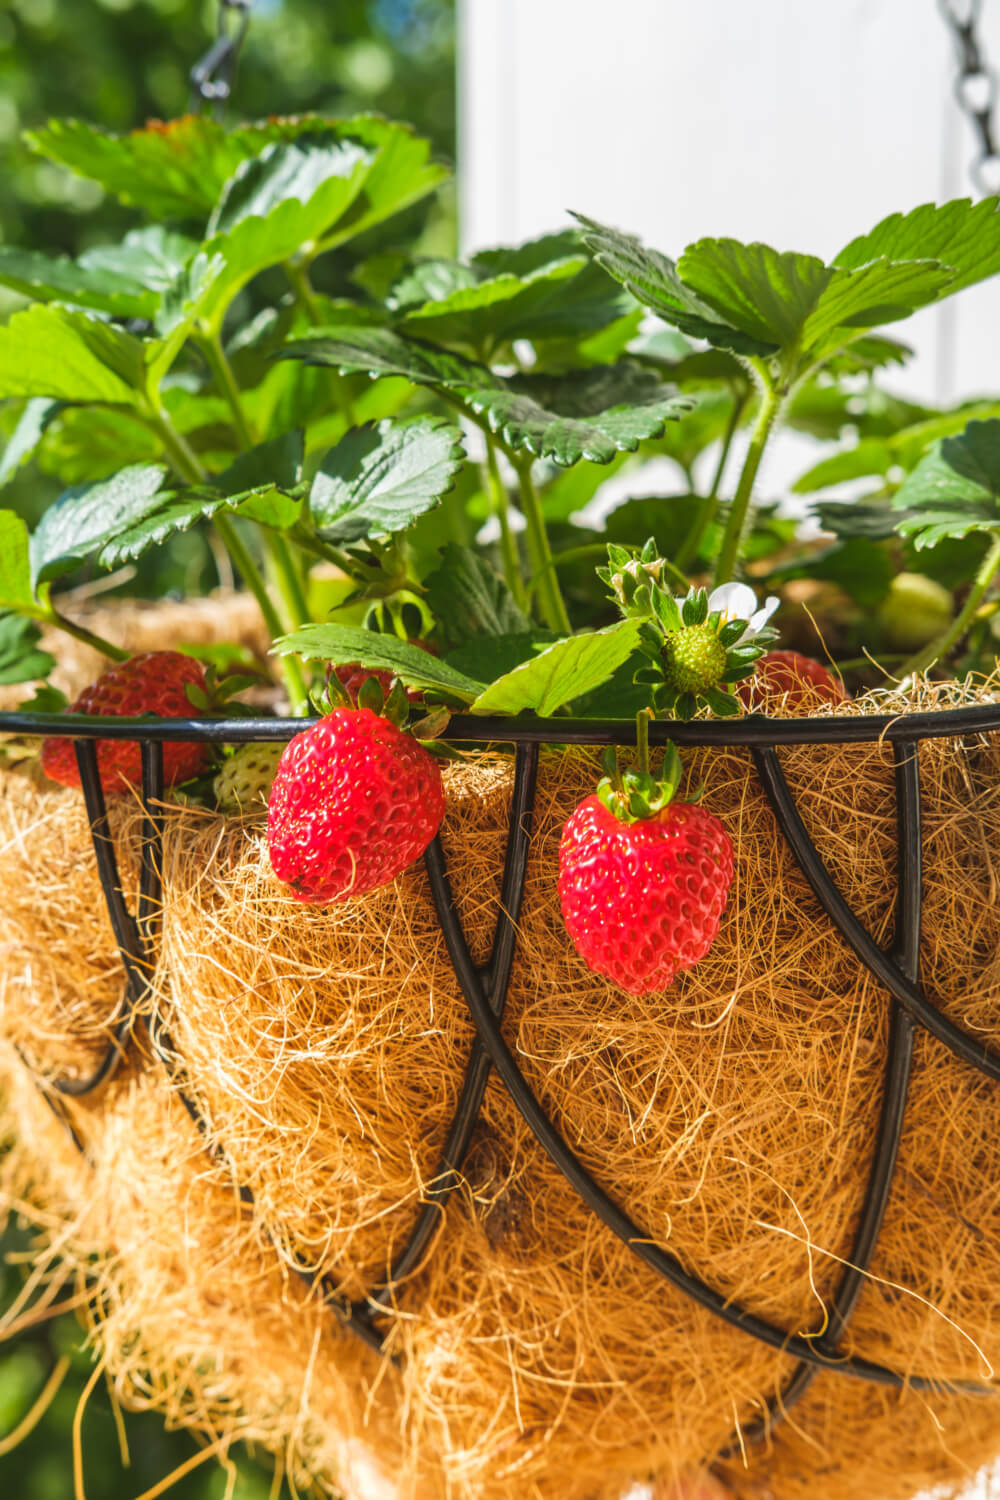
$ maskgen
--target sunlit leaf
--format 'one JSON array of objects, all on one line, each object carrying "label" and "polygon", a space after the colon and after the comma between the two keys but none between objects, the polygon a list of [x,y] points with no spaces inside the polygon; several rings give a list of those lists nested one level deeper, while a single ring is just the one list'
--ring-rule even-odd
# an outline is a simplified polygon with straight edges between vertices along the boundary
[{"label": "sunlit leaf", "polygon": [[420,418],[408,423],[386,422],[350,430],[324,458],[313,481],[309,503],[316,528],[327,541],[340,544],[406,530],[421,515],[435,506],[453,483],[465,457],[459,430],[436,419]]},{"label": "sunlit leaf", "polygon": [[630,656],[637,646],[640,624],[638,620],[623,620],[600,631],[570,637],[555,643],[509,672],[482,691],[472,704],[471,711],[478,714],[514,714],[529,710],[548,717],[565,704],[599,686]]},{"label": "sunlit leaf", "polygon": [[275,641],[273,649],[277,655],[297,654],[308,660],[327,661],[335,665],[354,663],[377,670],[388,670],[398,676],[408,686],[418,689],[431,689],[468,703],[481,692],[483,685],[450,667],[429,653],[396,638],[359,628],[326,624],[306,626]]}]

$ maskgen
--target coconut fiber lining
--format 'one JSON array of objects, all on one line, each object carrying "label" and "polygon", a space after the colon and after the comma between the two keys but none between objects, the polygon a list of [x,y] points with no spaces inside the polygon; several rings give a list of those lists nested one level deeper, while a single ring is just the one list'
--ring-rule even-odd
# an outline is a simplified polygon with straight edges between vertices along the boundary
[{"label": "coconut fiber lining", "polygon": [[[46,787],[26,773],[3,773],[0,908],[5,1087],[14,1148],[7,1160],[8,1190],[89,1279],[95,1345],[126,1403],[151,1405],[217,1439],[246,1438],[286,1455],[290,1469],[355,1498],[377,1493],[377,1475],[405,1500],[612,1499],[636,1480],[657,1479],[663,1492],[729,1446],[794,1370],[794,1360],[729,1327],[662,1281],[596,1220],[544,1155],[496,1079],[437,1238],[382,1320],[394,1364],[365,1349],[308,1295],[293,1259],[353,1299],[381,1281],[412,1227],[454,1109],[474,1032],[449,962],[420,864],[386,890],[340,906],[309,909],[289,899],[270,873],[260,816],[229,819],[178,806],[167,813],[161,951],[151,997],[210,1130],[213,1157],[140,1033],[132,1061],[96,1098],[66,1106],[88,1156],[81,1158],[11,1047],[15,1042],[52,1074],[83,1056],[118,1001],[121,978],[100,900],[78,794]],[[543,751],[528,875],[504,1030],[539,1100],[596,1178],[657,1243],[724,1295],[792,1333],[819,1333],[860,1213],[882,1093],[889,1001],[820,910],[775,824],[745,750],[685,753],[688,782],[727,826],[737,852],[736,884],[711,954],[664,994],[630,998],[591,974],[573,952],[559,918],[555,858],[562,822],[599,774],[590,752]],[[941,1392],[890,1391],[824,1372],[767,1443],[736,1451],[719,1472],[739,1497],[901,1500],[935,1484],[958,1484],[1000,1450],[997,1398],[949,1394],[949,1381],[989,1382],[1000,1344],[1000,1182],[996,1086],[920,1030],[898,1172],[871,1273],[841,1349],[941,1383]],[[930,999],[971,1034],[1000,1041],[1000,913],[994,895],[1000,844],[1000,736],[922,744],[925,878],[921,980]],[[780,757],[810,832],[856,915],[883,946],[893,937],[896,869],[895,795],[889,745],[788,748]],[[510,758],[477,754],[448,769],[444,846],[461,920],[476,960],[486,961],[495,925],[512,781]],[[136,848],[139,808],[122,798],[115,819],[120,852]]]}]

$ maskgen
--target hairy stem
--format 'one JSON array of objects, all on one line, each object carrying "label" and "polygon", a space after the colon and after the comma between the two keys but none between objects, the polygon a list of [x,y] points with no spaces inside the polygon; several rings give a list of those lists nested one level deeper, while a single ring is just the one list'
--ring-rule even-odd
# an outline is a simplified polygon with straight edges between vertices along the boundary
[{"label": "hairy stem", "polygon": [[936,661],[945,657],[952,648],[964,635],[969,628],[987,590],[1000,568],[1000,535],[994,535],[988,551],[978,569],[970,592],[960,612],[943,633],[908,659],[900,670],[900,677],[923,672]]},{"label": "hairy stem", "polygon": [[297,627],[309,622],[311,617],[301,580],[290,548],[284,536],[276,532],[267,532],[266,537],[268,552],[273,566],[275,580],[284,605],[292,624]]},{"label": "hairy stem", "polygon": [[734,574],[755,480],[764,451],[782,405],[783,392],[769,378],[763,383],[760,405],[728,519],[715,569],[714,580],[716,584],[729,581]]},{"label": "hairy stem", "polygon": [[518,605],[523,609],[527,609],[528,599],[522,578],[517,546],[510,524],[507,492],[500,473],[495,441],[490,433],[484,429],[490,485],[490,496],[494,512],[499,524],[502,555],[505,579]]},{"label": "hairy stem", "polygon": [[678,549],[674,559],[677,569],[682,571],[688,568],[696,558],[705,534],[715,517],[718,507],[718,494],[733,440],[748,399],[748,392],[737,392],[734,388],[732,407],[722,441],[722,445],[709,493],[700,499],[697,510],[687,534]]},{"label": "hairy stem", "polygon": [[571,625],[555,571],[552,566],[553,559],[539,499],[531,474],[533,460],[530,454],[520,459],[509,453],[518,476],[522,510],[525,518],[528,552],[536,582],[538,602],[543,621],[548,627],[565,635],[571,634]]}]

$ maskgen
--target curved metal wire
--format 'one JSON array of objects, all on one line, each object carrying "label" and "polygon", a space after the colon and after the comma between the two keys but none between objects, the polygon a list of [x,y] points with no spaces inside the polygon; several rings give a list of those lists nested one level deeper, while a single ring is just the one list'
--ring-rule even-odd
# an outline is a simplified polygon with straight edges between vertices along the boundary
[{"label": "curved metal wire", "polygon": [[[852,1248],[827,1312],[827,1323],[816,1344],[834,1355],[852,1315],[865,1282],[890,1197],[901,1138],[912,1067],[915,1023],[897,1001],[891,1001],[885,1079],[872,1163]],[[905,976],[916,982],[919,972],[922,905],[922,859],[919,757],[917,744],[900,741],[894,747],[898,837],[896,930],[891,951]],[[768,1400],[763,1418],[740,1428],[739,1438],[720,1454],[721,1459],[736,1457],[746,1445],[766,1441],[774,1427],[806,1393],[821,1370],[819,1366],[801,1361],[783,1389]]]},{"label": "curved metal wire", "polygon": [[[538,747],[543,743],[632,744],[635,728],[628,723],[455,717],[448,728],[452,741],[516,745],[515,785],[498,923],[490,960],[482,971],[475,966],[455,911],[441,844],[435,839],[425,858],[434,904],[454,969],[477,1030],[458,1105],[431,1188],[407,1245],[393,1263],[385,1281],[363,1302],[347,1303],[329,1279],[299,1265],[293,1268],[368,1346],[384,1353],[383,1341],[373,1324],[396,1288],[419,1264],[441,1219],[443,1202],[456,1185],[492,1066],[542,1147],[591,1209],[650,1268],[731,1326],[798,1360],[798,1367],[756,1427],[743,1428],[743,1440],[765,1436],[824,1368],[897,1389],[940,1390],[937,1380],[904,1375],[859,1356],[846,1356],[838,1347],[860,1294],[884,1217],[899,1146],[912,1060],[914,1026],[921,1023],[965,1062],[992,1077],[1000,1077],[1000,1058],[940,1014],[919,989],[921,851],[918,740],[1000,730],[1000,704],[899,717],[770,721],[756,714],[734,723],[653,724],[651,741],[749,747],[780,827],[824,910],[891,998],[889,1050],[873,1159],[851,1255],[832,1300],[827,1330],[816,1336],[790,1334],[730,1302],[649,1239],[585,1168],[537,1100],[501,1030],[527,864]],[[68,734],[74,736],[101,883],[126,973],[130,1015],[147,993],[161,893],[162,813],[162,743],[182,739],[239,742],[289,739],[311,720],[110,720],[27,715],[0,715],[0,731]],[[872,742],[887,738],[895,748],[899,844],[897,932],[889,953],[878,947],[844,900],[805,828],[777,756],[776,745]],[[141,871],[137,916],[133,918],[122,895],[97,766],[95,740],[137,738],[143,744]],[[228,1166],[198,1105],[179,1082],[180,1061],[155,1011],[148,1030],[153,1048],[177,1084],[179,1095],[215,1159]],[[995,1388],[982,1382],[960,1382],[951,1388],[978,1394]],[[244,1186],[240,1200],[252,1205],[254,1195]]]}]

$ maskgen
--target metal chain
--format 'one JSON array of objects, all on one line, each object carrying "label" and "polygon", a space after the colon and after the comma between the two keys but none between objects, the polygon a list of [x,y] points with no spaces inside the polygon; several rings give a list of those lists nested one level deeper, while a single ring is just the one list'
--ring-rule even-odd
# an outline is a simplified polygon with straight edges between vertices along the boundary
[{"label": "metal chain", "polygon": [[221,114],[224,105],[231,96],[235,81],[240,52],[248,30],[253,0],[220,0],[217,36],[212,45],[191,69],[189,75],[192,92],[192,109],[203,103],[210,103],[217,115]]},{"label": "metal chain", "polygon": [[994,129],[993,115],[998,93],[997,71],[987,63],[977,33],[983,0],[938,0],[939,11],[953,33],[958,69],[954,90],[956,101],[969,120],[977,137],[980,152],[970,164],[970,175],[977,190],[984,195],[1000,192],[1000,157]]}]

